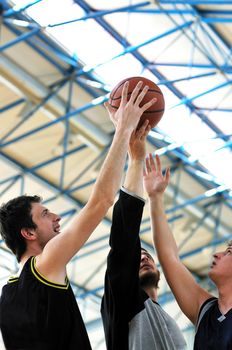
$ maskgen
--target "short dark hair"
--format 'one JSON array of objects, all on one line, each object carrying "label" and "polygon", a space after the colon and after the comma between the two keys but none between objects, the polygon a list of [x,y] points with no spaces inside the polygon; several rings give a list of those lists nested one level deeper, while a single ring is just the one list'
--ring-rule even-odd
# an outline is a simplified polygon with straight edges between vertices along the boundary
[{"label": "short dark hair", "polygon": [[8,248],[14,253],[16,257],[18,262],[20,261],[22,256],[26,250],[26,242],[24,238],[21,234],[21,228],[29,228],[34,229],[38,226],[33,222],[31,212],[32,207],[32,203],[40,203],[42,200],[42,198],[36,195],[32,196],[22,195],[2,204],[0,208],[0,231],[1,235],[5,242]]}]

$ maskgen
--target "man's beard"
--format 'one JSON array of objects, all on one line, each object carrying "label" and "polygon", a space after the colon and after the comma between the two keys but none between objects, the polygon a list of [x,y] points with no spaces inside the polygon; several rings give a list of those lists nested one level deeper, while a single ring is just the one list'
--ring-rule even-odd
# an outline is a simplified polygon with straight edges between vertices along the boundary
[{"label": "man's beard", "polygon": [[158,288],[158,284],[160,279],[160,273],[158,270],[155,272],[149,272],[141,276],[140,277],[140,285],[143,289],[152,287],[153,288]]}]

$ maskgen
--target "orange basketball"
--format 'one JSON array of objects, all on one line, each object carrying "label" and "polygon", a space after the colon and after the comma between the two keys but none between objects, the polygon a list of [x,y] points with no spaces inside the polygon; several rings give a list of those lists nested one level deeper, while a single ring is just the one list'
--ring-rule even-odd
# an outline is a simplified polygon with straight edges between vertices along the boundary
[{"label": "orange basketball", "polygon": [[119,82],[113,89],[110,94],[109,103],[113,108],[118,109],[120,104],[122,91],[124,83],[128,81],[129,83],[127,99],[128,101],[132,92],[139,81],[143,82],[140,92],[146,84],[150,88],[144,97],[140,105],[142,106],[153,98],[157,98],[157,100],[150,108],[145,111],[141,117],[138,127],[143,123],[145,119],[148,119],[150,124],[152,128],[156,126],[161,119],[163,115],[165,107],[165,103],[162,91],[160,89],[154,82],[146,78],[142,77],[130,77]]}]

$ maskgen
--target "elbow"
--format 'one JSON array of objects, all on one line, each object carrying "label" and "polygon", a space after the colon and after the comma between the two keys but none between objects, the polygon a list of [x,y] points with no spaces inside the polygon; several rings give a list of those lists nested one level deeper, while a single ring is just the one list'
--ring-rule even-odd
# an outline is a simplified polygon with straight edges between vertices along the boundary
[{"label": "elbow", "polygon": [[109,209],[114,203],[114,197],[112,196],[107,196],[106,194],[102,194],[102,195],[95,198],[92,198],[92,200],[90,200],[88,204],[94,208],[99,210],[105,215]]},{"label": "elbow", "polygon": [[111,197],[107,197],[103,198],[102,205],[105,209],[107,212],[109,208],[113,206],[114,202],[114,198],[113,196]]},{"label": "elbow", "polygon": [[101,188],[101,191],[99,188],[94,190],[91,195],[88,202],[88,206],[90,206],[101,211],[106,213],[110,207],[114,204],[116,193],[108,188],[107,185],[105,187]]},{"label": "elbow", "polygon": [[101,204],[104,209],[105,207],[107,211],[114,203],[115,198],[116,194],[117,193],[113,193],[115,192],[108,189],[106,187],[105,190],[101,192],[98,196],[98,200]]}]

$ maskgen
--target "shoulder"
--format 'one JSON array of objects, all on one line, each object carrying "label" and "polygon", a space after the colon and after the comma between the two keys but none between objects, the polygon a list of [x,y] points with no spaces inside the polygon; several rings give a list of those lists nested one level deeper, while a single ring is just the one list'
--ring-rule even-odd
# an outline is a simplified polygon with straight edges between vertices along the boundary
[{"label": "shoulder", "polygon": [[200,310],[199,311],[198,317],[196,325],[196,332],[202,319],[205,314],[212,306],[217,304],[218,300],[218,298],[214,297],[212,297],[206,300],[205,301],[201,306]]},{"label": "shoulder", "polygon": [[24,264],[20,267],[16,273],[14,273],[8,278],[7,283],[8,284],[10,284],[18,281],[20,277],[24,274],[25,270],[29,270],[27,269],[30,268],[30,264],[33,257],[31,257],[27,259]]}]

